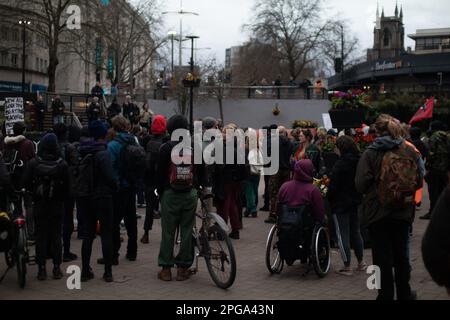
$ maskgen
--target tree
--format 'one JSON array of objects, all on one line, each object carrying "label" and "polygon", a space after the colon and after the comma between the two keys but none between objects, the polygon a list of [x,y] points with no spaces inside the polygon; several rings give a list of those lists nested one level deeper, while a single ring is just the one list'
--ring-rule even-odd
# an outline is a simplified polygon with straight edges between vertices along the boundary
[{"label": "tree", "polygon": [[275,48],[281,63],[286,63],[289,75],[295,79],[297,79],[304,69],[317,58],[316,55],[327,34],[333,27],[332,21],[321,19],[322,7],[322,0],[257,0],[254,9],[255,13],[251,23],[247,27],[257,38],[262,39],[268,44],[270,44]]}]

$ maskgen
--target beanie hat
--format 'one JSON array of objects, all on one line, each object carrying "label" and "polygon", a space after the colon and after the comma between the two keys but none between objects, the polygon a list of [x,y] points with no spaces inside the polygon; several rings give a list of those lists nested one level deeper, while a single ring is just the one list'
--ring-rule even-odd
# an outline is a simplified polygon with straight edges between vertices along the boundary
[{"label": "beanie hat", "polygon": [[39,148],[42,151],[46,150],[45,151],[49,153],[54,154],[58,153],[58,147],[59,149],[58,140],[55,134],[51,133],[47,133],[40,141]]},{"label": "beanie hat", "polygon": [[94,120],[96,121],[92,121],[89,125],[89,128],[90,136],[96,140],[97,140],[101,138],[105,138],[107,134],[107,129],[103,122],[99,120]]},{"label": "beanie hat", "polygon": [[173,115],[169,120],[167,124],[167,130],[170,135],[176,130],[179,129],[185,129],[187,130],[189,126],[186,117],[182,115]]},{"label": "beanie hat", "polygon": [[151,133],[154,135],[161,135],[165,133],[166,131],[167,126],[167,122],[164,116],[160,115],[158,115],[154,117],[151,127]]},{"label": "beanie hat", "polygon": [[213,128],[218,123],[217,120],[212,117],[207,117],[203,119],[203,128],[206,130]]}]

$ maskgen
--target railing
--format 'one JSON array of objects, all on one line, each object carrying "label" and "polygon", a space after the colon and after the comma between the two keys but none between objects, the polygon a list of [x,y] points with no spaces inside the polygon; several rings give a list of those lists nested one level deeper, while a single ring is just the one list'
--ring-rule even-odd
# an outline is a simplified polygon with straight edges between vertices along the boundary
[{"label": "railing", "polygon": [[[213,97],[221,96],[224,100],[229,98],[234,99],[308,99],[323,100],[328,99],[328,89],[321,87],[316,87],[312,86],[304,88],[300,88],[296,86],[232,86],[234,87],[227,86],[206,86],[200,87],[196,90],[198,96]],[[176,98],[181,89],[175,88],[164,86],[165,87],[153,88],[153,100],[165,100],[173,98]]]}]

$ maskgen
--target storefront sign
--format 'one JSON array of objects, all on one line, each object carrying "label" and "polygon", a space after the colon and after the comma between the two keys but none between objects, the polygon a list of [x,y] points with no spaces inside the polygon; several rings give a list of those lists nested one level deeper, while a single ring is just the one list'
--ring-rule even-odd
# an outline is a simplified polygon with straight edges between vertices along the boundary
[{"label": "storefront sign", "polygon": [[383,71],[387,70],[398,69],[402,68],[403,64],[401,60],[400,61],[394,62],[387,62],[385,61],[382,63],[377,62],[375,66],[372,69],[372,71]]}]

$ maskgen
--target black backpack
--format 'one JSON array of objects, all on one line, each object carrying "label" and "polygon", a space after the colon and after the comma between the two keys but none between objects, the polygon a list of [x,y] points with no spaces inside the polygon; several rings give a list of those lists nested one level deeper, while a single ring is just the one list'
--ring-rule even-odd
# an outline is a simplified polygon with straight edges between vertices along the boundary
[{"label": "black backpack", "polygon": [[300,258],[306,258],[305,254],[307,253],[310,243],[310,239],[308,239],[308,228],[312,228],[313,222],[310,212],[310,206],[304,205],[297,207],[289,207],[283,204],[280,209],[278,221],[278,250],[282,259],[285,260],[288,265],[290,265],[296,260]]},{"label": "black backpack", "polygon": [[94,190],[94,158],[95,154],[90,153],[86,155],[82,156],[78,152],[78,161],[77,165],[73,167],[72,174],[73,180],[72,182],[73,192],[76,197],[86,197],[91,196]]},{"label": "black backpack", "polygon": [[146,148],[146,170],[151,176],[155,173],[158,160],[159,156],[160,148],[162,144],[162,139],[153,138],[147,143]]},{"label": "black backpack", "polygon": [[63,159],[61,158],[55,161],[47,160],[37,157],[37,165],[34,172],[34,190],[33,194],[35,199],[44,200],[51,200],[57,197],[58,194],[60,194],[63,183],[62,176],[62,167]]},{"label": "black backpack", "polygon": [[120,177],[126,181],[133,186],[135,186],[138,180],[142,178],[145,172],[146,168],[146,153],[144,148],[140,146],[137,142],[125,142],[120,140],[116,140],[123,145],[119,158],[119,163]]}]

